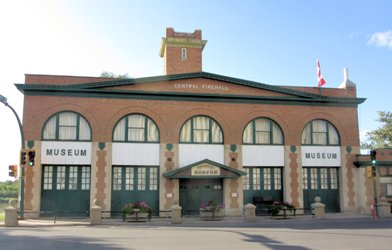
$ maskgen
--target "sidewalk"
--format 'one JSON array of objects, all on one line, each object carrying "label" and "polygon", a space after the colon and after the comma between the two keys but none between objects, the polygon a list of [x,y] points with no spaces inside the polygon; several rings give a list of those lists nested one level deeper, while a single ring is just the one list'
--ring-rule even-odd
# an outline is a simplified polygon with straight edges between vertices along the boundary
[{"label": "sidewalk", "polygon": [[[279,223],[295,223],[299,221],[322,221],[329,220],[352,219],[372,219],[369,215],[334,213],[326,214],[325,219],[317,219],[310,215],[299,215],[293,218],[282,219],[284,218],[277,219],[273,219],[269,216],[263,216],[257,217],[255,222],[248,222],[242,217],[231,217],[227,216],[221,221],[203,221],[198,217],[182,217],[182,224],[171,224],[170,218],[164,218],[154,217],[148,222],[123,222],[121,218],[114,218],[102,219],[102,224],[93,226],[140,226],[144,227],[159,226],[167,226],[200,227],[220,227],[224,226],[247,227],[251,227],[261,225],[273,225]],[[28,227],[51,226],[90,226],[90,218],[57,218],[55,221],[54,218],[40,218],[38,219],[27,219],[19,220],[19,227]],[[0,227],[4,227],[4,222],[0,223]]]}]

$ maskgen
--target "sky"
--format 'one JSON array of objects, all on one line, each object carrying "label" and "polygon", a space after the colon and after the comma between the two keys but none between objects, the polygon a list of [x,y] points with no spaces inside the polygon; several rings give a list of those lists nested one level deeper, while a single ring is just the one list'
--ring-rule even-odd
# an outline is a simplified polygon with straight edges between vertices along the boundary
[{"label": "sky", "polygon": [[[22,120],[23,104],[23,95],[15,88],[14,83],[24,83],[24,74],[74,75],[81,76],[98,76],[105,71],[128,75],[133,78],[163,75],[163,62],[159,55],[159,48],[167,27],[172,27],[175,31],[192,33],[195,29],[201,29],[203,38],[208,41],[203,53],[203,71],[267,84],[317,87],[317,60],[320,60],[321,72],[327,82],[324,88],[337,88],[343,80],[343,69],[348,67],[349,79],[357,85],[357,97],[368,98],[357,110],[361,136],[380,127],[377,111],[392,111],[391,93],[392,87],[392,1],[386,0],[300,0],[296,1],[286,0],[269,1],[265,0],[201,0],[197,1],[179,0],[109,0],[14,0],[0,2],[0,94],[5,96]],[[0,181],[13,180],[8,175],[8,165],[19,164],[20,134],[16,119],[10,109],[0,103]]]}]

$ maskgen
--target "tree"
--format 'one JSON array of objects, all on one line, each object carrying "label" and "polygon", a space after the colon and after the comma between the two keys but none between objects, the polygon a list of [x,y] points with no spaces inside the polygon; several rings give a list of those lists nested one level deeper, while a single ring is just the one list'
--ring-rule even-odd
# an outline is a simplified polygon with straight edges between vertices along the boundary
[{"label": "tree", "polygon": [[14,198],[18,197],[19,183],[19,181],[7,181],[5,182],[0,182],[0,198],[4,197],[10,198]]},{"label": "tree", "polygon": [[130,78],[128,74],[129,73],[121,74],[115,74],[112,72],[105,71],[103,72],[102,72],[100,76],[102,77],[109,78],[115,78],[126,79]]},{"label": "tree", "polygon": [[378,111],[378,116],[380,117],[376,120],[383,124],[382,125],[382,126],[375,130],[371,131],[366,134],[367,139],[366,141],[362,143],[362,147],[365,148],[375,149],[378,148],[392,148],[392,113],[387,111]]}]

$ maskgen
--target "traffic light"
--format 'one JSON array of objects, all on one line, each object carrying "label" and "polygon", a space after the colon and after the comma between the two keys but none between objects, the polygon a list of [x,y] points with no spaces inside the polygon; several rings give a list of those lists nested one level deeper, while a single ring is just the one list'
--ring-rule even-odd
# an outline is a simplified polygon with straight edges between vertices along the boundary
[{"label": "traffic light", "polygon": [[373,167],[372,166],[368,166],[367,168],[366,166],[367,177],[369,178],[373,177],[373,168],[372,170]]},{"label": "traffic light", "polygon": [[29,160],[29,166],[34,166],[35,156],[35,151],[30,151],[28,152]]},{"label": "traffic light", "polygon": [[17,178],[18,176],[18,166],[16,165],[9,165],[9,176],[12,177]]},{"label": "traffic light", "polygon": [[21,152],[20,159],[20,164],[21,166],[25,166],[26,162],[26,151],[22,150]]},{"label": "traffic light", "polygon": [[376,158],[377,152],[375,150],[371,150],[370,152],[371,160],[373,166],[376,165],[377,161]]},{"label": "traffic light", "polygon": [[376,177],[376,167],[375,166],[371,166],[371,169],[372,177]]}]

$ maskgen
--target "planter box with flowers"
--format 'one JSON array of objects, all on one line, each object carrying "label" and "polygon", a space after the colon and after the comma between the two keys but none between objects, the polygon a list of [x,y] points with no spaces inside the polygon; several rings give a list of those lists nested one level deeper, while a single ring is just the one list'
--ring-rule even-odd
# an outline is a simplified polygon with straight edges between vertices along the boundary
[{"label": "planter box with flowers", "polygon": [[272,205],[270,205],[269,209],[273,217],[281,217],[286,218],[291,217],[295,217],[296,211],[296,207],[288,202],[274,201]]},{"label": "planter box with flowers", "polygon": [[150,220],[151,218],[151,209],[147,203],[138,201],[140,202],[138,202],[126,204],[124,208],[122,209],[123,217],[123,221],[132,222],[146,222]]},{"label": "planter box with flowers", "polygon": [[200,206],[200,216],[202,220],[209,221],[214,221],[223,220],[223,219],[225,215],[225,209],[224,211],[225,205],[223,204],[218,204],[211,200],[206,203],[204,201]]}]

